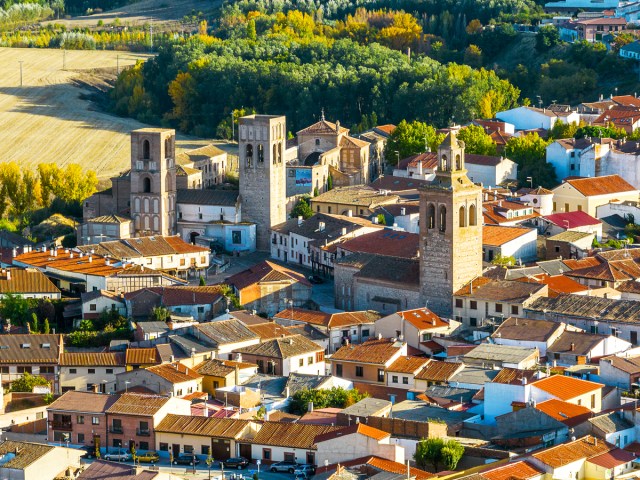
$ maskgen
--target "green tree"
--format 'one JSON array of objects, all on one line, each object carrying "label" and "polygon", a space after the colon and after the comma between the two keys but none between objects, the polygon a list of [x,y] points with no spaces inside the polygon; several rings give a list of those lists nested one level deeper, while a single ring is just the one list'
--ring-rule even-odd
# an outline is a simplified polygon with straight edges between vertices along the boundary
[{"label": "green tree", "polygon": [[417,443],[414,458],[418,467],[423,469],[430,465],[434,471],[438,471],[438,465],[442,460],[442,450],[445,443],[442,438],[432,437],[431,438],[423,439]]},{"label": "green tree", "polygon": [[548,142],[538,136],[536,132],[524,136],[511,138],[507,143],[505,149],[505,156],[518,164],[518,180],[522,186],[528,183],[527,178],[531,177],[533,181],[534,185],[540,185],[547,188],[551,188],[557,185],[555,170],[551,164],[546,163],[546,147]]},{"label": "green tree", "polygon": [[161,322],[165,322],[169,320],[170,316],[170,311],[166,307],[162,306],[157,306],[152,308],[150,317],[155,321]]},{"label": "green tree", "polygon": [[382,225],[386,225],[386,219],[384,215],[384,214],[381,213],[377,215],[378,224]]},{"label": "green tree", "polygon": [[496,255],[491,263],[495,265],[506,266],[512,266],[516,265],[516,261],[515,257],[511,256],[502,256],[501,254],[497,254],[499,255]]},{"label": "green tree", "polygon": [[31,329],[31,333],[39,333],[39,322],[37,314],[34,312],[33,314],[32,312]]},{"label": "green tree", "polygon": [[536,35],[536,49],[540,52],[544,52],[549,50],[560,43],[561,43],[559,32],[556,26],[552,25],[545,25],[541,27]]},{"label": "green tree", "polygon": [[463,445],[456,440],[451,439],[445,442],[443,447],[441,451],[441,460],[444,465],[446,470],[455,470],[457,466],[459,461],[464,454],[465,449]]},{"label": "green tree", "polygon": [[333,189],[333,179],[331,174],[329,174],[327,178],[327,191],[329,191]]},{"label": "green tree", "polygon": [[481,67],[483,62],[482,51],[478,46],[474,45],[470,45],[465,49],[464,56],[464,63],[472,67],[477,68]]},{"label": "green tree", "polygon": [[41,376],[32,375],[29,373],[25,373],[22,377],[15,380],[11,383],[10,392],[32,392],[34,387],[39,386],[49,386],[50,384],[48,380]]},{"label": "green tree", "polygon": [[93,331],[95,330],[94,325],[92,321],[88,319],[84,319],[80,321],[78,328],[78,330],[83,331]]},{"label": "green tree", "polygon": [[291,218],[297,218],[301,215],[305,220],[313,216],[313,212],[311,208],[310,201],[310,197],[304,196],[297,201],[293,208],[291,212]]},{"label": "green tree", "polygon": [[338,408],[345,408],[358,402],[369,395],[365,393],[360,393],[357,389],[347,390],[341,387],[334,387],[328,390],[304,389],[297,392],[291,397],[291,401],[288,408],[290,413],[301,415],[307,411],[309,403],[313,402],[314,408],[325,408],[329,407]]},{"label": "green tree", "polygon": [[465,153],[468,153],[482,155],[496,155],[496,145],[491,138],[485,131],[483,127],[474,125],[469,125],[468,127],[462,128],[458,134],[458,139],[463,140],[465,144]]},{"label": "green tree", "polygon": [[206,286],[206,282],[205,278],[201,275],[199,279],[199,286]]},{"label": "green tree", "polygon": [[45,318],[43,325],[42,333],[45,334],[49,334],[50,332],[50,327],[48,318]]},{"label": "green tree", "polygon": [[21,295],[12,293],[6,293],[0,302],[0,315],[3,319],[11,321],[14,325],[23,325],[31,319],[30,310],[30,302]]},{"label": "green tree", "polygon": [[549,137],[553,139],[573,138],[576,134],[579,128],[583,127],[584,125],[579,125],[575,123],[566,123],[561,120],[557,120],[553,127],[549,132]]},{"label": "green tree", "polygon": [[255,19],[250,19],[247,23],[247,28],[246,26],[247,34],[247,38],[250,40],[255,41],[257,38],[256,24]]},{"label": "green tree", "polygon": [[437,134],[435,128],[423,122],[415,121],[409,122],[403,120],[396,126],[387,142],[385,156],[388,162],[393,165],[397,164],[398,159],[403,159],[413,155],[424,153],[428,149],[435,151],[444,138],[444,134]]}]

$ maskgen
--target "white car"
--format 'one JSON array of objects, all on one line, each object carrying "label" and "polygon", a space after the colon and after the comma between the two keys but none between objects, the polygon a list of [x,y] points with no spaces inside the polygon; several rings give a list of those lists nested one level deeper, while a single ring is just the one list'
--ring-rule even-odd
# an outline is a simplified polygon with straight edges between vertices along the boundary
[{"label": "white car", "polygon": [[126,451],[120,451],[116,453],[109,453],[109,452],[104,455],[104,459],[106,460],[113,461],[118,461],[122,462],[129,461],[133,458],[132,457],[130,453]]}]

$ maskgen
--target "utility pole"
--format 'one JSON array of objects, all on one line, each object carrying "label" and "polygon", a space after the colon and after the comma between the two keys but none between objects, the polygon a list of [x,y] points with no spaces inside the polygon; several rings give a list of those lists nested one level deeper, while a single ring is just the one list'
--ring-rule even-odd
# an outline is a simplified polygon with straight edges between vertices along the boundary
[{"label": "utility pole", "polygon": [[23,61],[19,61],[20,67],[20,87],[24,86],[23,85]]}]

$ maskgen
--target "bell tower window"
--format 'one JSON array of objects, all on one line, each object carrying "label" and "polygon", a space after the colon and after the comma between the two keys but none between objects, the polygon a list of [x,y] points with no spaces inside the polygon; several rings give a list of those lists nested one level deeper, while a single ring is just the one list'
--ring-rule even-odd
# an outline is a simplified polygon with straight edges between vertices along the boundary
[{"label": "bell tower window", "polygon": [[143,185],[142,186],[143,193],[151,193],[152,189],[151,183],[151,179],[147,177],[145,177],[142,182]]},{"label": "bell tower window", "polygon": [[427,213],[427,225],[428,229],[432,229],[435,228],[435,208],[433,204],[429,204],[428,206]]},{"label": "bell tower window", "polygon": [[475,204],[471,204],[469,208],[469,225],[472,226],[476,226],[477,224],[477,217],[476,208]]},{"label": "bell tower window", "polygon": [[253,148],[252,144],[247,144],[246,147],[245,151],[246,163],[246,167],[251,167],[253,163]]},{"label": "bell tower window", "polygon": [[446,230],[446,209],[445,205],[440,207],[439,216],[439,228],[440,232],[445,232]]},{"label": "bell tower window", "polygon": [[147,160],[150,159],[150,143],[148,140],[144,140],[142,144],[142,147],[143,159]]},{"label": "bell tower window", "polygon": [[264,161],[264,148],[262,144],[259,144],[257,148],[258,152],[258,161],[259,163],[263,163]]},{"label": "bell tower window", "polygon": [[442,155],[441,159],[440,168],[441,171],[446,171],[447,169],[447,159],[446,155]]},{"label": "bell tower window", "polygon": [[455,156],[456,165],[456,169],[458,170],[462,170],[463,166],[462,165],[462,161],[460,153]]},{"label": "bell tower window", "polygon": [[459,227],[466,227],[466,216],[465,207],[463,206],[461,206],[459,210]]}]

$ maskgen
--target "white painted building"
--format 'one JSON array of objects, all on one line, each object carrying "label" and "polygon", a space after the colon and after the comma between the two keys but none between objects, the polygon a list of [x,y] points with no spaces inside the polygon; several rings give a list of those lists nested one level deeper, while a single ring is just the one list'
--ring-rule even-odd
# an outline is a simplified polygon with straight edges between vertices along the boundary
[{"label": "white painted building", "polygon": [[126,371],[124,353],[107,352],[87,353],[66,352],[60,355],[60,387],[61,393],[71,390],[105,393],[115,393],[116,375]]},{"label": "white painted building", "polygon": [[317,459],[329,459],[331,464],[346,462],[358,458],[374,456],[402,464],[406,463],[405,454],[405,449],[394,441],[389,433],[361,424],[357,424],[340,430],[321,435],[316,438]]},{"label": "white painted building", "polygon": [[609,153],[611,140],[610,139],[588,138],[577,139],[569,138],[555,140],[546,147],[546,162],[550,164],[554,167],[557,179],[562,180],[569,176],[574,176],[591,177],[596,176],[596,160],[600,160]]},{"label": "white painted building", "polygon": [[557,114],[551,110],[544,108],[538,108],[525,106],[521,106],[508,110],[496,113],[496,118],[514,125],[516,130],[530,130],[542,128],[547,130],[551,129],[555,125],[556,121],[561,120],[565,123],[579,123],[580,118],[578,112],[572,112],[568,114],[558,112]]},{"label": "white painted building", "polygon": [[553,192],[542,187],[538,187],[533,189],[522,190],[518,192],[520,195],[519,199],[534,208],[534,211],[544,216],[553,213]]},{"label": "white painted building", "polygon": [[537,259],[537,232],[535,228],[514,227],[483,225],[483,259],[487,262],[491,262],[499,256],[506,257],[513,257],[518,261],[526,263]]},{"label": "white painted building", "polygon": [[465,166],[468,172],[467,174],[470,180],[477,184],[481,184],[485,187],[495,187],[501,185],[507,180],[517,179],[518,171],[518,165],[511,160],[503,157],[471,154],[465,154]]}]

